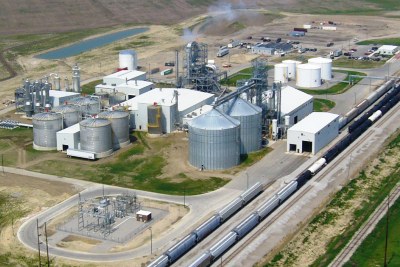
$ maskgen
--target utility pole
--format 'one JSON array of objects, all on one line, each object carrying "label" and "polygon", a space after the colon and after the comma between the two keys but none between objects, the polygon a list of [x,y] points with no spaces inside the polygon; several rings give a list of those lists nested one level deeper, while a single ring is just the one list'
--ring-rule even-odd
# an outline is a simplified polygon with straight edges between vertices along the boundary
[{"label": "utility pole", "polygon": [[39,267],[41,267],[41,263],[40,248],[40,238],[39,227],[38,218],[37,221],[37,235],[38,249],[39,265]]},{"label": "utility pole", "polygon": [[185,203],[186,193],[186,188],[184,185],[184,193],[183,198],[184,196],[183,200],[183,204],[185,208],[186,207]]},{"label": "utility pole", "polygon": [[387,203],[387,207],[386,226],[386,234],[385,243],[384,260],[384,267],[387,267],[387,251],[388,243],[389,227],[389,216],[390,200],[390,194],[389,194],[387,199],[388,199]]},{"label": "utility pole", "polygon": [[47,261],[47,266],[50,267],[49,254],[48,244],[47,231],[47,224],[45,221],[45,237],[46,245]]}]

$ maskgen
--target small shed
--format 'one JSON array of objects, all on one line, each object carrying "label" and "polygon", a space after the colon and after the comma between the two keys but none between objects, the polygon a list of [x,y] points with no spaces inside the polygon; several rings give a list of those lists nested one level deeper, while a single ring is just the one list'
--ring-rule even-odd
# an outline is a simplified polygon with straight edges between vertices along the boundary
[{"label": "small shed", "polygon": [[150,211],[140,210],[136,213],[136,217],[137,221],[147,222],[151,220],[152,218],[152,213]]},{"label": "small shed", "polygon": [[377,51],[379,54],[384,55],[394,55],[398,50],[399,52],[399,50],[398,46],[390,45],[382,45]]}]

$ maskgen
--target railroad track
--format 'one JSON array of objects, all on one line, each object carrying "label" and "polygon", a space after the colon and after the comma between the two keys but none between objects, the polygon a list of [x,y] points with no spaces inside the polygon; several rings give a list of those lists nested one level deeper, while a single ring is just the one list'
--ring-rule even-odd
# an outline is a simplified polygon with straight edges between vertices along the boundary
[{"label": "railroad track", "polygon": [[[379,221],[383,216],[383,215],[387,210],[387,199],[385,199],[373,213],[367,221],[361,228],[353,237],[350,241],[340,253],[328,267],[340,267],[350,259],[346,258],[355,252],[355,251],[366,237],[373,229]],[[390,205],[392,205],[400,195],[400,183],[395,188],[390,195],[389,200]]]},{"label": "railroad track", "polygon": [[[240,251],[249,246],[253,241],[256,238],[276,221],[280,217],[284,214],[314,187],[312,185],[306,184],[306,185],[285,202],[281,207],[281,209],[278,208],[277,212],[270,217],[265,218],[266,223],[253,232],[250,232],[249,237],[245,241],[238,244],[235,249],[231,250],[231,253],[220,261],[222,266],[224,266],[229,263],[238,255]],[[354,142],[352,143],[352,147],[338,155],[333,163],[329,164],[326,168],[323,168],[317,176],[311,181],[318,182],[322,180],[326,174],[330,172],[341,163],[344,159],[352,154],[365,140],[369,138],[369,133],[374,127],[378,127],[382,125],[395,113],[400,109],[400,105],[398,104],[388,112],[384,117],[379,120],[370,128],[359,138]]]}]

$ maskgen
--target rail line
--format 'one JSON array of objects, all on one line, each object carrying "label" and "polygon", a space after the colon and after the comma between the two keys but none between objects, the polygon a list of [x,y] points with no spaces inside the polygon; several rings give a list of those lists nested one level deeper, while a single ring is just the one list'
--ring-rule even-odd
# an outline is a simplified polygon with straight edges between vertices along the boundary
[{"label": "rail line", "polygon": [[[241,251],[246,247],[257,237],[269,227],[274,222],[293,206],[298,201],[311,190],[313,186],[309,184],[302,188],[299,192],[289,199],[282,205],[282,209],[278,210],[276,214],[271,217],[268,217],[265,224],[258,228],[255,232],[251,232],[249,238],[237,245],[237,247],[226,257],[221,260],[221,264],[225,265],[232,261],[235,257]],[[365,132],[363,136],[352,143],[352,148],[339,154],[333,164],[329,164],[326,168],[322,169],[319,175],[315,179],[314,181],[317,182],[321,181],[327,173],[331,172],[343,159],[352,154],[355,149],[369,137],[369,132],[374,129],[372,127]],[[380,126],[386,122],[391,116],[399,110],[400,105],[397,105],[392,109],[374,125]]]},{"label": "rail line", "polygon": [[[353,237],[350,241],[340,253],[328,267],[339,267],[349,260],[347,257],[355,251],[370,232],[376,225],[383,216],[382,214],[387,211],[387,199],[385,199],[378,207],[373,213],[367,221],[361,228]],[[393,204],[400,195],[400,184],[398,184],[389,196],[389,200],[390,206]]]}]

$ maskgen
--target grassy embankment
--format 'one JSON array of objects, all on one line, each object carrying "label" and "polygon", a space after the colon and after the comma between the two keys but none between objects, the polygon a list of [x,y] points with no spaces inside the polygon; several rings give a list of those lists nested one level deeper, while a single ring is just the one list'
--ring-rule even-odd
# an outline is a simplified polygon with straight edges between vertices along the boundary
[{"label": "grassy embankment", "polygon": [[[350,261],[343,266],[348,267],[356,266],[360,267],[375,266],[379,266],[383,263],[386,233],[386,215],[380,221],[372,232],[363,242],[350,259]],[[390,208],[389,215],[390,220],[389,223],[389,229],[387,261],[389,267],[400,266],[400,198],[398,198],[394,205]]]},{"label": "grassy embankment", "polygon": [[94,81],[93,81],[81,86],[82,90],[82,94],[91,95],[95,93],[95,86],[102,83],[102,79]]},{"label": "grassy embankment", "polygon": [[[211,174],[209,178],[196,179],[192,179],[189,174],[183,172],[173,176],[160,178],[163,173],[163,168],[168,164],[164,152],[164,148],[171,146],[177,141],[173,139],[173,135],[162,138],[147,138],[143,132],[136,132],[132,138],[137,140],[130,147],[121,152],[116,156],[97,162],[92,162],[76,159],[72,159],[66,160],[65,155],[54,151],[50,152],[37,151],[32,148],[32,130],[19,128],[14,130],[10,130],[0,129],[0,153],[4,156],[4,166],[20,167],[23,164],[27,164],[29,170],[66,177],[70,177],[107,184],[162,193],[179,195],[184,194],[190,195],[199,194],[215,190],[227,183],[229,179],[216,177]],[[249,154],[243,161],[241,165],[231,170],[234,173],[250,165],[270,151],[268,148],[261,151]],[[32,162],[41,158],[44,160],[38,162]]]},{"label": "grassy embankment", "polygon": [[356,44],[360,45],[391,45],[400,46],[400,38],[387,38],[383,39],[373,39],[361,41]]},{"label": "grassy embankment", "polygon": [[350,75],[353,75],[366,76],[366,74],[361,72],[351,71],[338,70],[334,72],[346,73],[347,75],[343,81],[329,88],[325,89],[312,90],[308,89],[302,89],[300,90],[308,94],[315,95],[323,95],[340,94],[345,92],[360,81],[361,81],[362,78],[357,77],[352,79],[352,84],[349,84]]},{"label": "grassy embankment", "polygon": [[330,110],[334,107],[335,107],[336,103],[330,100],[326,99],[314,98],[313,103],[313,111],[318,112],[326,112]]},{"label": "grassy embankment", "polygon": [[[228,86],[236,86],[237,81],[242,80],[250,79],[252,76],[253,71],[253,67],[248,67],[250,68],[246,68],[230,76],[226,79],[221,80],[221,85]],[[268,70],[274,67],[269,65],[267,66],[267,70]]]},{"label": "grassy embankment", "polygon": [[[384,149],[358,176],[353,179],[331,198],[332,199],[320,213],[316,215],[304,229],[270,261],[263,266],[298,266],[299,262],[308,261],[307,266],[318,267],[327,266],[346,245],[355,233],[368,218],[380,203],[384,200],[395,185],[400,182],[399,156],[400,154],[400,135],[397,134],[396,138],[386,145]],[[393,221],[393,227],[400,229],[400,225],[395,225],[396,221]]]}]

